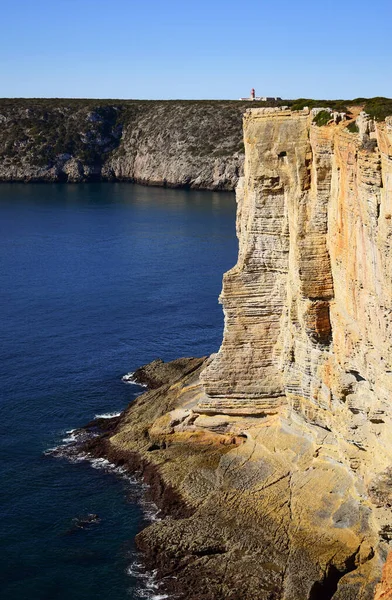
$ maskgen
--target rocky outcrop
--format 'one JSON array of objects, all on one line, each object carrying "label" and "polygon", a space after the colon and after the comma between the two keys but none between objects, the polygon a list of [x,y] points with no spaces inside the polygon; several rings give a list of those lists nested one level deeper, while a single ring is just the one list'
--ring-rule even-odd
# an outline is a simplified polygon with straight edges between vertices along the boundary
[{"label": "rocky outcrop", "polygon": [[123,180],[161,186],[233,190],[242,172],[244,156],[242,137],[242,116],[249,104],[245,102],[215,101],[115,101],[69,100],[4,100],[0,101],[0,181],[58,181],[77,182],[101,180]]},{"label": "rocky outcrop", "polygon": [[[192,363],[189,358],[180,358],[167,363],[166,363],[160,359],[157,359],[148,364],[141,367],[131,374],[130,380],[135,383],[147,387],[151,390],[160,388],[164,385],[180,379],[184,376],[184,370],[186,371]],[[201,359],[196,359],[196,367],[207,358],[205,357]],[[125,376],[126,380],[130,377],[129,376]]]},{"label": "rocky outcrop", "polygon": [[[392,342],[390,319],[392,312],[392,121],[361,126],[359,133],[350,133],[350,122],[340,121],[318,128],[310,111],[264,111],[255,109],[245,114],[244,131],[246,154],[244,177],[237,188],[239,253],[237,265],[225,275],[221,298],[225,314],[224,338],[219,352],[203,362],[184,361],[165,368],[162,381],[159,377],[160,362],[143,370],[163,385],[139,398],[116,422],[114,431],[93,440],[89,450],[150,474],[152,468],[160,477],[153,479],[156,500],[177,506],[176,519],[165,520],[142,531],[136,539],[148,562],[157,569],[167,589],[186,600],[373,600],[392,541],[392,444],[391,440]],[[379,598],[389,597],[389,562],[377,591]]]}]

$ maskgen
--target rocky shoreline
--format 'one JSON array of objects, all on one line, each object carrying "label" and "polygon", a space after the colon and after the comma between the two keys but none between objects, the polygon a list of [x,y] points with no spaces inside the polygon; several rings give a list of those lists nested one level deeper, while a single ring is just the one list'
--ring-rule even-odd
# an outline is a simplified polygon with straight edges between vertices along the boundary
[{"label": "rocky shoreline", "polygon": [[[298,551],[291,543],[285,530],[295,507],[285,493],[289,475],[266,477],[265,456],[256,456],[266,448],[248,443],[256,430],[260,431],[259,419],[248,419],[243,432],[229,427],[227,418],[210,417],[207,424],[191,407],[200,394],[200,374],[211,359],[189,358],[166,363],[156,360],[135,372],[133,381],[154,387],[140,396],[118,417],[94,420],[87,425],[85,431],[95,431],[95,435],[83,443],[79,450],[92,458],[104,458],[130,473],[135,474],[148,484],[148,495],[168,518],[152,524],[137,535],[136,542],[147,568],[155,571],[164,591],[179,600],[276,600],[286,598],[314,600],[372,598],[374,585],[370,580],[364,589],[363,575],[349,579],[374,559],[374,551],[364,541],[353,550],[336,545],[329,563],[322,566],[319,555],[311,556],[309,546]],[[348,586],[341,586],[343,593],[335,595],[339,585],[346,577]],[[274,424],[269,420],[261,425],[274,429]]]},{"label": "rocky shoreline", "polygon": [[[161,472],[159,463],[149,458],[158,450],[165,450],[163,442],[162,447],[150,442],[144,431],[151,425],[151,415],[162,416],[173,400],[167,397],[167,393],[171,386],[198,373],[206,361],[206,357],[199,359],[192,358],[180,359],[167,363],[157,359],[133,372],[132,381],[147,388],[146,392],[134,400],[120,416],[95,419],[76,432],[84,441],[76,442],[74,451],[93,459],[103,458],[130,475],[134,475],[148,486],[146,492],[147,498],[159,507],[159,516],[163,518],[178,519],[186,519],[192,515],[196,508],[187,503],[176,488]],[[178,598],[205,598],[199,595],[191,596],[192,580],[188,582],[186,578],[179,583],[173,575],[181,566],[182,560],[177,561],[164,552],[158,551],[149,541],[148,528],[136,536],[136,545],[143,556],[143,563],[148,571],[154,571],[163,591]],[[128,421],[133,422],[138,431],[135,435],[135,450],[115,448],[110,442]]]}]

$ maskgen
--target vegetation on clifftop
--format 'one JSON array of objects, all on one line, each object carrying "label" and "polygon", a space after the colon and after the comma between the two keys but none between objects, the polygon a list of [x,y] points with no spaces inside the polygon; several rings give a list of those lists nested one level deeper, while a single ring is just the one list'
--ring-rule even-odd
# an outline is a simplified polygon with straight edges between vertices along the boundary
[{"label": "vegetation on clifftop", "polygon": [[359,132],[359,128],[356,122],[354,121],[353,121],[347,125],[347,130],[351,133],[357,134]]},{"label": "vegetation on clifftop", "polygon": [[[69,154],[78,158],[87,163],[105,160],[105,154],[119,147],[123,129],[144,116],[149,116],[151,133],[161,134],[166,125],[165,116],[171,116],[174,109],[179,132],[182,129],[190,142],[189,149],[193,154],[202,155],[216,151],[221,152],[220,144],[225,146],[233,129],[237,131],[238,141],[225,150],[231,152],[240,151],[242,147],[241,122],[243,113],[249,106],[249,102],[223,101],[152,101],[122,100],[56,99],[0,99],[0,121],[2,125],[0,133],[0,158],[11,157],[34,150],[33,158],[36,164],[45,164],[55,160],[59,154]],[[207,130],[200,136],[205,119],[209,121]],[[265,106],[265,103],[254,102],[252,107]],[[160,119],[153,122],[158,114]]]},{"label": "vegetation on clifftop", "polygon": [[36,165],[51,165],[58,155],[65,154],[75,156],[88,163],[93,163],[101,160],[105,154],[117,147],[121,136],[122,128],[119,117],[121,113],[119,107],[107,105],[98,105],[59,101],[32,101],[30,105],[25,101],[17,101],[12,102],[1,100],[0,105],[0,117],[2,124],[0,135],[0,157],[14,158],[19,155],[31,153],[31,158]]},{"label": "vegetation on clifftop", "polygon": [[383,97],[374,97],[376,98],[367,99],[364,104],[364,111],[368,114],[374,119],[378,121],[383,121],[388,116],[392,115],[392,99],[387,98]]},{"label": "vegetation on clifftop", "polygon": [[329,108],[336,111],[341,112],[347,112],[348,108],[347,107],[350,103],[349,101],[341,100],[317,100],[313,99],[299,98],[301,99],[287,101],[287,105],[289,105],[292,110],[303,110],[306,106],[310,109],[315,108]]},{"label": "vegetation on clifftop", "polygon": [[326,125],[331,121],[332,117],[330,112],[326,110],[323,110],[318,113],[317,113],[313,119],[313,124],[314,122],[318,127]]},{"label": "vegetation on clifftop", "polygon": [[305,107],[314,108],[328,108],[340,112],[348,112],[348,106],[362,106],[365,112],[378,121],[383,121],[388,116],[392,115],[392,99],[381,97],[375,97],[370,99],[362,98],[358,98],[351,100],[318,100],[302,98],[295,100],[290,100],[286,102],[292,110],[301,110]]}]

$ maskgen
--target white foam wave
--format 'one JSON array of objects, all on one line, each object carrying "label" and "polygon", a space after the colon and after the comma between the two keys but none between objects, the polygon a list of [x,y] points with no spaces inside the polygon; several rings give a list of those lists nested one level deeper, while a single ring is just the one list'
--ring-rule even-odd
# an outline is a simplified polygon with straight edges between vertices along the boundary
[{"label": "white foam wave", "polygon": [[72,429],[70,430],[66,430],[66,436],[60,440],[64,443],[57,448],[65,447],[69,445],[73,445],[78,442],[80,442],[90,437],[94,437],[98,434],[94,432],[87,432],[81,429]]},{"label": "white foam wave", "polygon": [[137,385],[143,387],[147,387],[147,384],[137,382],[134,378],[134,372],[130,372],[126,374],[120,379],[124,382],[124,383],[129,384]]},{"label": "white foam wave", "polygon": [[62,443],[63,442],[66,444],[72,443],[77,441],[79,436],[76,434],[72,432],[76,430],[72,430],[68,432],[65,432],[71,434],[62,439]]},{"label": "white foam wave", "polygon": [[83,462],[87,460],[89,460],[89,456],[84,454],[78,454],[76,455],[68,455],[66,456],[67,460],[68,460],[73,463]]},{"label": "white foam wave", "polygon": [[147,521],[152,522],[157,522],[162,520],[163,519],[159,516],[160,514],[160,510],[154,502],[145,500],[142,499],[140,504],[143,510],[144,516]]},{"label": "white foam wave", "polygon": [[168,595],[160,593],[160,585],[157,579],[157,570],[150,571],[146,571],[142,563],[140,563],[135,560],[131,564],[126,571],[128,575],[140,581],[140,587],[136,591],[136,593],[139,598],[143,598],[147,600],[163,600],[170,597]]},{"label": "white foam wave", "polygon": [[166,594],[154,594],[156,593],[151,594],[151,590],[145,589],[147,590],[139,590],[136,592],[139,597],[144,599],[147,600],[164,600],[170,597]]},{"label": "white foam wave", "polygon": [[54,454],[58,449],[60,447],[56,446],[58,447],[53,447],[46,449],[43,453],[44,456],[50,456]]},{"label": "white foam wave", "polygon": [[121,411],[119,412],[111,412],[100,414],[96,414],[94,418],[97,419],[109,419],[120,416],[121,415]]},{"label": "white foam wave", "polygon": [[102,469],[106,470],[112,466],[113,466],[107,459],[103,458],[90,458],[89,461],[92,467],[98,469]]},{"label": "white foam wave", "polygon": [[131,576],[136,578],[141,577],[142,570],[143,568],[143,564],[135,561],[128,566],[126,570],[127,575]]}]

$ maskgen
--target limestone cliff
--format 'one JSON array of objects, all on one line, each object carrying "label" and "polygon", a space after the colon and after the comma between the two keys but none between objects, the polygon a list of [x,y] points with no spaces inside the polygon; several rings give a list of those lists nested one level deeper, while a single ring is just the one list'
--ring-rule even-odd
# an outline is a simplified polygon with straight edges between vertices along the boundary
[{"label": "limestone cliff", "polygon": [[[323,441],[305,470],[312,469],[313,475],[296,474],[303,493],[306,488],[328,495],[330,507],[337,482],[343,478],[353,487],[344,502],[338,502],[333,511],[310,494],[307,499],[307,519],[314,509],[314,526],[321,538],[324,518],[325,535],[338,539],[342,533],[361,523],[377,534],[389,528],[391,491],[386,492],[392,458],[391,428],[392,362],[392,339],[390,325],[392,310],[392,119],[371,125],[373,143],[369,148],[364,137],[370,132],[359,125],[359,135],[350,133],[345,124],[317,127],[312,122],[313,114],[254,110],[245,116],[246,175],[238,190],[238,234],[240,246],[238,264],[225,275],[222,296],[226,319],[223,346],[202,376],[207,396],[199,403],[199,410],[209,414],[276,415],[285,427],[300,427],[308,441],[315,435],[314,426],[326,433]],[[295,531],[300,528],[302,518],[294,515]],[[324,515],[315,519],[322,503]]]},{"label": "limestone cliff", "polygon": [[360,135],[349,133],[344,122],[339,126],[318,127],[312,124],[312,114],[283,111],[272,113],[256,109],[247,114],[245,120],[245,138],[246,152],[245,177],[238,189],[238,217],[239,257],[237,265],[225,275],[222,296],[226,321],[222,347],[203,376],[207,398],[200,406],[210,412],[271,414],[281,412],[336,432],[362,450],[380,448],[385,467],[390,464],[387,437],[391,413],[390,400],[392,389],[392,340],[390,326],[392,307],[392,147],[392,120],[375,124],[374,140],[378,143],[371,150],[364,148]]},{"label": "limestone cliff", "polygon": [[[313,112],[255,110],[247,111],[244,121],[245,158],[244,177],[237,188],[239,253],[237,265],[225,275],[221,298],[225,314],[224,340],[218,354],[203,362],[185,361],[171,369],[174,374],[157,389],[142,396],[126,410],[109,433],[92,441],[89,450],[143,471],[160,473],[155,481],[156,499],[164,505],[177,506],[176,517],[153,525],[138,535],[138,544],[164,580],[167,589],[188,600],[372,600],[392,541],[392,442],[391,438],[392,348],[391,320],[392,310],[392,118],[377,124],[360,114],[353,134],[345,121],[320,127],[313,123]],[[377,592],[379,599],[390,595],[389,564]]]}]

